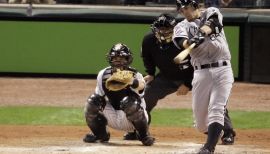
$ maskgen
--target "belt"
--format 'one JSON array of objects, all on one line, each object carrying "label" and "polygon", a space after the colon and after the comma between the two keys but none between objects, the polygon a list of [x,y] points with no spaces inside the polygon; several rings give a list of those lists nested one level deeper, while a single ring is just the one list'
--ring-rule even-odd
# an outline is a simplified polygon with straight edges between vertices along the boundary
[{"label": "belt", "polygon": [[221,63],[217,62],[213,63],[200,65],[200,67],[196,66],[195,65],[195,70],[201,69],[205,69],[215,67],[227,66],[229,64],[225,61],[224,61]]}]

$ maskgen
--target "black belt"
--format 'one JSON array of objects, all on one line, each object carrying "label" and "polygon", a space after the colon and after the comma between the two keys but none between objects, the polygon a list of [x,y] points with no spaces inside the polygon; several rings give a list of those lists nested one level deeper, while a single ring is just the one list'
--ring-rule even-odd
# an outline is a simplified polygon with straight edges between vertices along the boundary
[{"label": "black belt", "polygon": [[[220,65],[219,62],[212,63],[208,64],[200,65],[200,69],[205,69],[215,67],[226,66],[229,64],[225,61],[223,61]],[[199,69],[198,66],[195,66],[195,70],[198,70]]]}]

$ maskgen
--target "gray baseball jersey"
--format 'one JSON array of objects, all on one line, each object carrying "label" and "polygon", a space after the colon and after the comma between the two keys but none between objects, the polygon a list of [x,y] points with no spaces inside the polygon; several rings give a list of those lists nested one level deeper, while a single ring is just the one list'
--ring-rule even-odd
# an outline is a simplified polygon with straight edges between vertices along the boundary
[{"label": "gray baseball jersey", "polygon": [[[224,126],[224,112],[231,90],[234,79],[230,62],[231,57],[227,42],[225,36],[223,29],[219,34],[214,34],[205,37],[205,41],[196,48],[191,51],[191,62],[195,69],[194,73],[194,77],[192,83],[192,107],[195,121],[195,125],[199,131],[206,132],[209,125],[215,122],[219,123]],[[176,25],[174,29],[173,39],[176,46],[175,38],[184,38],[191,39],[197,32],[200,27],[204,25],[207,20],[213,15],[216,14],[221,25],[223,16],[217,8],[211,7],[201,12],[200,18],[190,22],[186,20],[186,19]]]},{"label": "gray baseball jersey", "polygon": [[[193,49],[190,55],[191,55],[191,62],[193,66],[203,64],[205,64],[218,61],[219,60],[230,60],[231,58],[230,52],[228,47],[227,40],[226,40],[224,31],[222,28],[222,31],[218,34],[217,35],[213,34],[209,37],[206,37],[204,42],[199,46],[197,48]],[[201,12],[201,16],[200,19],[196,19],[192,22],[188,22],[186,19],[176,25],[174,29],[174,33],[173,40],[177,37],[188,38],[192,38],[196,33],[201,26],[204,25],[207,19],[214,14],[218,15],[219,22],[222,23],[223,16],[222,15],[218,9],[213,7],[211,7]]]}]

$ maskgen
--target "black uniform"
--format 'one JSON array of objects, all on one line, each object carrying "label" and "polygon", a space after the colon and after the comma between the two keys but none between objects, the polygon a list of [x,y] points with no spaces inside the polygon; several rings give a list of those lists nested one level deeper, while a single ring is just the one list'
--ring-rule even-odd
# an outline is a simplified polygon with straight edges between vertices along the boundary
[{"label": "black uniform", "polygon": [[[193,68],[190,63],[190,56],[181,64],[175,64],[173,60],[175,56],[179,54],[180,50],[173,44],[173,42],[166,44],[162,46],[158,41],[153,32],[151,32],[146,34],[143,40],[142,45],[142,49],[141,54],[144,64],[147,73],[155,77],[154,80],[147,84],[145,93],[144,97],[146,102],[146,109],[149,113],[156,105],[159,99],[161,99],[168,95],[177,91],[178,87],[182,84],[184,84],[191,89],[191,84],[193,77]],[[157,72],[155,68],[159,68],[159,72]]]}]

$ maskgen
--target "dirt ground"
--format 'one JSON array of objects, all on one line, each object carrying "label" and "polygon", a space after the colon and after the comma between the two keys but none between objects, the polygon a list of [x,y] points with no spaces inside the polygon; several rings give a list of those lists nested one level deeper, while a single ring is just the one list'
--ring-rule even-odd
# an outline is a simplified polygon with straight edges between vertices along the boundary
[{"label": "dirt ground", "polygon": [[[28,153],[32,154],[37,153],[98,153],[160,153],[172,154],[185,153],[195,153],[201,147],[206,137],[192,128],[166,127],[151,127],[151,133],[157,139],[155,145],[151,147],[142,146],[139,141],[122,141],[123,132],[117,131],[110,129],[111,135],[111,139],[109,143],[105,144],[99,143],[91,144],[83,143],[82,138],[88,130],[87,127],[71,126],[22,126],[0,125],[0,153]],[[70,79],[18,78],[0,78],[0,106],[56,106],[79,107],[83,107],[86,99],[93,91],[96,83],[96,80],[74,79]],[[234,85],[228,106],[229,110],[264,111],[270,111],[270,84],[252,84],[236,82]],[[230,146],[218,145],[215,153],[270,153],[270,129],[248,129],[236,129],[237,135],[235,144]],[[185,96],[178,96],[172,94],[159,102],[157,108],[191,108],[191,93]]]}]

